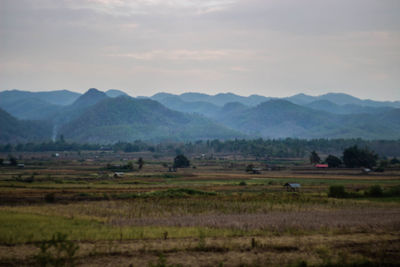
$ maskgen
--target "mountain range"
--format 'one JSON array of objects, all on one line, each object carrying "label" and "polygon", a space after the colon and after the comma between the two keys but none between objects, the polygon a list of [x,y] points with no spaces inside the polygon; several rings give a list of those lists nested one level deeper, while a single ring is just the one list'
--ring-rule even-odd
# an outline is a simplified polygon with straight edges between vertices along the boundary
[{"label": "mountain range", "polygon": [[301,94],[279,99],[257,95],[246,97],[228,93],[213,95],[197,93],[186,93],[179,95],[164,93],[159,93],[149,97],[131,97],[121,90],[111,89],[105,93],[93,88],[82,94],[64,90],[45,92],[30,92],[14,90],[0,92],[0,143],[48,140],[63,135],[65,139],[78,142],[103,143],[114,143],[118,141],[132,141],[140,139],[150,141],[183,141],[207,139],[253,138],[257,137],[270,138],[354,138],[377,139],[400,139],[400,101],[384,101],[362,100],[347,94],[331,93],[319,96],[312,96]]}]

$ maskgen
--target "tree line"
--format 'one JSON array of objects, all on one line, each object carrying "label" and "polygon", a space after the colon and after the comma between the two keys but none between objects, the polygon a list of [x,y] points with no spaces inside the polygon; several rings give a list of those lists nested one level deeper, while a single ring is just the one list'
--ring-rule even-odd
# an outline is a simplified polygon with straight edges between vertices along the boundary
[{"label": "tree line", "polygon": [[372,151],[367,148],[360,148],[356,145],[349,147],[344,150],[341,158],[333,155],[328,155],[324,161],[323,161],[315,150],[311,152],[309,158],[311,164],[316,164],[323,163],[327,164],[331,168],[336,168],[344,166],[348,168],[357,168],[361,167],[368,168],[373,168],[379,164],[378,168],[375,169],[375,171],[382,171],[390,165],[399,165],[400,161],[395,156],[390,160],[384,157],[383,156],[378,163],[379,155]]},{"label": "tree line", "polygon": [[340,156],[344,149],[354,146],[361,148],[367,148],[375,152],[381,156],[391,157],[400,156],[400,140],[374,140],[352,139],[310,139],[312,140],[290,138],[282,139],[249,139],[220,140],[201,140],[192,142],[173,142],[151,143],[138,140],[131,142],[117,142],[113,144],[106,145],[102,144],[92,144],[72,143],[66,142],[63,138],[54,142],[7,144],[0,144],[0,152],[33,152],[56,151],[98,151],[107,150],[129,152],[139,152],[148,151],[156,153],[169,154],[177,155],[182,154],[192,155],[199,154],[234,154],[259,158],[261,159],[270,157],[293,158],[305,158],[313,151],[317,151],[322,154]]}]

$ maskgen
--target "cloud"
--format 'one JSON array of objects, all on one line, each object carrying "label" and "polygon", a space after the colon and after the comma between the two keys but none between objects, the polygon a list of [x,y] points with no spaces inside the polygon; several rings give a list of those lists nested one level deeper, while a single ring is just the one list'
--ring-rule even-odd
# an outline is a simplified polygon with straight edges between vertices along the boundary
[{"label": "cloud", "polygon": [[238,58],[243,57],[247,58],[250,56],[254,55],[254,51],[230,50],[190,50],[183,49],[179,50],[155,50],[151,51],[134,53],[114,54],[110,54],[107,56],[116,57],[122,57],[135,59],[140,60],[170,60],[177,61],[186,60],[203,61],[216,60]]},{"label": "cloud", "polygon": [[132,0],[128,1],[116,0],[66,0],[67,8],[78,9],[91,9],[97,12],[117,16],[143,15],[158,14],[167,14],[185,11],[185,15],[192,14],[200,14],[216,12],[223,10],[235,2],[235,0]]},{"label": "cloud", "polygon": [[399,82],[400,72],[400,0],[180,0],[0,0],[0,89],[15,88],[84,88],[96,86],[103,87],[140,88],[146,93],[157,88],[184,91],[194,87],[209,93],[234,90],[242,94],[288,95],[303,91],[314,94],[349,88],[346,92],[364,97],[375,98],[400,98]]}]

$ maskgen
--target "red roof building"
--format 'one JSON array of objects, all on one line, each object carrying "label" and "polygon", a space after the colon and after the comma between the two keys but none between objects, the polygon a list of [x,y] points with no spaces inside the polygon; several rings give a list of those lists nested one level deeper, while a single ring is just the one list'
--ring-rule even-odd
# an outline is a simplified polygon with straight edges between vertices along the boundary
[{"label": "red roof building", "polygon": [[318,168],[328,168],[328,164],[316,164],[315,167]]}]

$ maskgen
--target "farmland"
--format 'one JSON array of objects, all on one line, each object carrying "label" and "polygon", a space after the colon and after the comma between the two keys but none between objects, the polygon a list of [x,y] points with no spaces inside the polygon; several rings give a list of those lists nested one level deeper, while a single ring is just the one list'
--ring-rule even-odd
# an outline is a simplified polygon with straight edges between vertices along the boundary
[{"label": "farmland", "polygon": [[[117,153],[111,152],[67,152],[56,156],[45,152],[21,153],[19,161],[24,163],[24,167],[0,166],[0,266],[25,266],[34,265],[57,256],[57,250],[41,254],[40,246],[58,235],[60,243],[71,244],[78,247],[65,262],[81,266],[306,266],[395,266],[400,260],[400,170],[387,168],[384,172],[361,173],[360,169],[316,169],[308,165],[304,159],[272,159],[268,162],[253,159],[225,157],[213,158],[191,157],[191,167],[179,169],[175,172],[167,171],[174,157],[153,156],[149,153]],[[348,195],[340,198],[328,196],[330,186],[343,186]],[[124,171],[122,176],[114,175],[117,171],[106,166],[122,166],[133,161],[134,170]],[[301,183],[300,192],[287,192],[283,185],[288,182]],[[262,170],[259,174],[245,173],[248,163]],[[383,194],[377,196],[370,193],[372,186],[380,185]],[[140,171],[136,163],[138,157],[143,157],[145,164]]]}]

